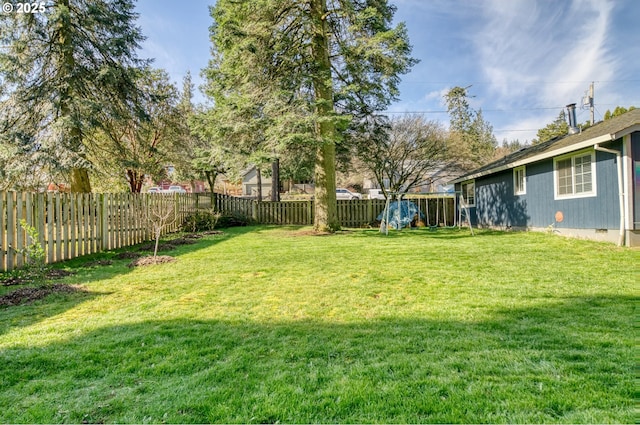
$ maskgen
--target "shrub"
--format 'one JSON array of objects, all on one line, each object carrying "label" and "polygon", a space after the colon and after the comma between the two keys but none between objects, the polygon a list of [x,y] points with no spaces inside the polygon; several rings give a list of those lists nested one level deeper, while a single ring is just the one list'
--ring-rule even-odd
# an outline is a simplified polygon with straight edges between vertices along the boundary
[{"label": "shrub", "polygon": [[238,227],[242,226],[246,226],[252,224],[253,220],[249,217],[240,213],[233,213],[220,216],[217,225],[218,228]]},{"label": "shrub", "polygon": [[183,232],[194,232],[209,231],[214,229],[220,218],[220,214],[209,211],[197,211],[186,216],[181,226]]},{"label": "shrub", "polygon": [[19,277],[23,279],[28,280],[38,285],[43,285],[47,282],[47,277],[50,267],[46,262],[46,255],[45,250],[39,241],[39,235],[37,231],[33,226],[29,226],[25,220],[21,220],[20,225],[27,232],[29,242],[27,246],[20,250],[20,254],[26,255],[26,262],[23,268],[18,271]]}]

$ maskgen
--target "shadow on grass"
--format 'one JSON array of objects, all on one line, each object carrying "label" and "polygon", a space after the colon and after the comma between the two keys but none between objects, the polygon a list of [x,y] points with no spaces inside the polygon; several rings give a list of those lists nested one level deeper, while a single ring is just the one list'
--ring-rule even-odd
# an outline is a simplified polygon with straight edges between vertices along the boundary
[{"label": "shadow on grass", "polygon": [[391,318],[351,323],[299,321],[278,323],[183,320],[151,321],[105,328],[83,335],[70,334],[60,342],[31,348],[20,343],[0,351],[0,422],[55,422],[276,423],[434,423],[530,423],[553,422],[590,423],[629,422],[634,420],[634,349],[632,321],[636,298],[626,297],[573,298],[540,307],[499,311],[489,320],[473,322]]},{"label": "shadow on grass", "polygon": [[[130,252],[139,254],[143,256],[153,255],[153,251],[140,250],[141,246],[148,245],[149,241],[139,244],[110,251],[93,254],[54,264],[54,268],[58,268],[73,271],[75,275],[63,281],[75,284],[88,284],[96,280],[109,279],[132,272],[135,268],[127,266],[132,262],[131,258],[117,259],[118,254]],[[235,237],[251,232],[253,228],[247,227],[237,227],[232,229],[224,229],[222,234],[205,236],[201,239],[196,239],[193,244],[180,245],[168,251],[159,251],[157,255],[169,255],[178,258],[182,255],[211,247]],[[86,265],[94,262],[109,260],[113,264],[105,265]]]},{"label": "shadow on grass", "polygon": [[[79,304],[101,295],[109,295],[109,292],[93,292],[84,287],[97,280],[108,280],[131,272],[135,269],[127,266],[133,260],[116,258],[119,253],[131,251],[138,252],[138,247],[144,243],[115,250],[92,254],[53,264],[53,268],[70,271],[74,274],[63,279],[57,279],[51,283],[81,285],[82,290],[72,293],[58,294],[54,293],[34,302],[16,306],[0,306],[0,335],[4,334],[17,327],[26,327],[45,319],[54,316],[74,307]],[[179,246],[167,254],[177,257],[186,253],[208,248],[232,238],[252,231],[252,228],[242,227],[226,231],[221,235],[214,235],[198,240],[193,244]],[[26,288],[33,285],[13,285],[15,286],[0,287],[0,295],[5,295],[22,288]],[[87,263],[95,262],[109,260],[112,264],[86,266]],[[141,252],[142,255],[149,255],[149,252]]]},{"label": "shadow on grass", "polygon": [[[79,290],[74,292],[53,293],[41,299],[29,303],[13,306],[0,306],[0,314],[2,318],[0,321],[0,336],[5,334],[16,328],[30,326],[36,323],[62,313],[80,304],[100,296],[110,294],[103,292],[96,292],[85,290]],[[14,291],[18,287],[12,287]]]},{"label": "shadow on grass", "polygon": [[472,235],[468,228],[439,228],[435,230],[427,228],[408,228],[400,230],[389,230],[388,234],[382,233],[377,229],[348,229],[347,231],[358,235],[362,237],[381,238],[419,238],[430,239],[449,240],[490,237],[505,236],[516,234],[518,232],[509,232],[493,230],[478,229],[474,229],[474,234]]}]

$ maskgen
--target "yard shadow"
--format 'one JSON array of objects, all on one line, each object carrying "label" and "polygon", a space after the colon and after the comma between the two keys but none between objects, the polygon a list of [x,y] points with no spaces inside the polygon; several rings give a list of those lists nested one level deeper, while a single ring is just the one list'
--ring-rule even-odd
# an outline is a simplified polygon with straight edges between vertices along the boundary
[{"label": "yard shadow", "polygon": [[467,227],[463,226],[459,228],[439,228],[435,230],[423,227],[409,228],[402,229],[401,231],[395,230],[390,230],[388,234],[382,233],[377,229],[354,229],[354,237],[381,238],[414,238],[450,240],[463,239],[467,239],[475,237],[484,237],[505,236],[511,233],[499,230],[485,229],[474,229],[473,235]]},{"label": "yard shadow", "polygon": [[477,224],[484,227],[490,227],[502,229],[517,228],[526,229],[530,219],[527,212],[527,201],[513,194],[513,187],[503,181],[499,180],[497,181],[491,181],[477,188],[478,194],[475,208],[476,212]]},{"label": "yard shadow", "polygon": [[[110,294],[110,292],[101,292],[91,291],[88,285],[97,280],[106,280],[129,274],[135,269],[126,266],[133,260],[129,259],[115,259],[119,253],[128,251],[136,252],[140,244],[111,251],[107,251],[80,257],[74,259],[52,264],[53,269],[62,269],[74,272],[73,274],[63,279],[57,279],[52,283],[78,285],[81,290],[71,293],[58,294],[54,293],[34,302],[13,306],[0,306],[0,336],[17,327],[25,327],[62,313],[80,304],[96,297]],[[208,248],[240,235],[251,232],[251,228],[244,227],[234,229],[221,235],[200,239],[193,244],[180,246],[167,253],[177,258],[186,253]],[[5,295],[18,289],[28,287],[28,285],[16,285],[3,288],[0,294]],[[85,266],[86,263],[109,260],[113,263],[108,265]],[[144,256],[149,252],[142,252]]]},{"label": "yard shadow", "polygon": [[485,320],[472,321],[389,318],[353,323],[314,321],[271,322],[208,320],[150,321],[109,327],[79,336],[73,332],[56,343],[35,347],[20,343],[0,351],[0,403],[6,407],[0,412],[0,422],[50,422],[101,423],[111,422],[218,423],[455,423],[628,422],[634,420],[634,346],[632,332],[633,310],[637,297],[595,297],[566,299],[531,308],[502,310]]},{"label": "yard shadow", "polygon": [[[143,256],[148,255],[152,255],[152,251],[146,250],[140,251],[142,245],[149,244],[148,242],[80,257],[54,264],[53,268],[59,268],[73,271],[76,274],[64,281],[76,284],[88,284],[98,279],[109,279],[132,272],[136,268],[128,267],[132,260],[127,258],[119,259],[117,257],[120,253],[130,252],[139,254]],[[205,249],[224,242],[238,236],[251,232],[253,228],[247,227],[237,227],[230,230],[225,229],[222,234],[205,236],[201,239],[197,239],[191,244],[177,246],[169,251],[159,251],[157,255],[169,255],[178,258],[183,254]],[[85,264],[104,260],[113,261],[110,265],[85,266]]]},{"label": "yard shadow", "polygon": [[66,293],[53,293],[41,299],[29,303],[12,306],[0,306],[0,336],[5,334],[16,328],[29,326],[55,316],[73,308],[78,305],[104,295],[110,295],[106,292],[98,292],[86,290],[79,290],[75,292]]}]

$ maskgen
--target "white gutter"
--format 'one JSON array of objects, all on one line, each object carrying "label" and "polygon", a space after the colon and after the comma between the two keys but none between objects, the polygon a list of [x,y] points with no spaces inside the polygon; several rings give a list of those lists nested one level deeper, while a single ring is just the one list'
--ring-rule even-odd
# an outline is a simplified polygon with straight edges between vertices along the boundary
[{"label": "white gutter", "polygon": [[593,146],[595,150],[612,154],[616,155],[617,167],[617,176],[619,191],[619,199],[620,221],[620,230],[618,242],[618,246],[623,246],[625,239],[625,201],[624,203],[625,196],[623,183],[622,154],[620,151],[615,150],[601,147],[597,143]]}]

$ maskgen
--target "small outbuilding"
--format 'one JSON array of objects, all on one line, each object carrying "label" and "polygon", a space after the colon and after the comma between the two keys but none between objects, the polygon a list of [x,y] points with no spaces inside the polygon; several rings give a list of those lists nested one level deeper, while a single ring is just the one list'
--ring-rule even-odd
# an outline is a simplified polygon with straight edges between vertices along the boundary
[{"label": "small outbuilding", "polygon": [[575,126],[575,110],[569,104],[570,131],[568,135],[524,148],[505,157],[464,175],[452,181],[469,208],[472,224],[479,227],[507,229],[551,230],[559,234],[613,242],[629,246],[640,246],[640,109],[635,109],[622,115],[594,125],[580,132]]}]

